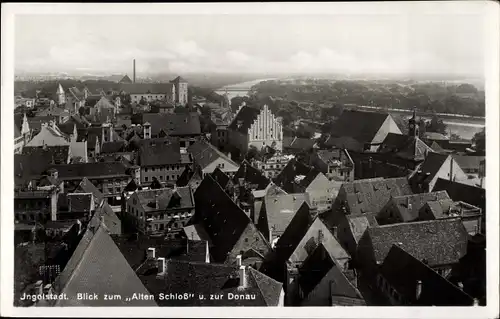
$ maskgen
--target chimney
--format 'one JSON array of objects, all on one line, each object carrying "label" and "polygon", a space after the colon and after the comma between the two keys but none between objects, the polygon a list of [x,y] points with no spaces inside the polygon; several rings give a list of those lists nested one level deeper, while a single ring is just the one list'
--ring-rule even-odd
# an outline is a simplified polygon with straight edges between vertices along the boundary
[{"label": "chimney", "polygon": [[462,282],[458,282],[458,284],[457,284],[460,289],[463,290],[464,288],[463,283]]},{"label": "chimney", "polygon": [[207,240],[206,242],[206,250],[205,259],[205,263],[210,263],[210,257],[209,244]]},{"label": "chimney", "polygon": [[166,262],[164,257],[159,257],[157,260],[158,275],[164,275],[166,271]]},{"label": "chimney", "polygon": [[473,301],[473,306],[479,306],[479,300],[476,298],[474,298]]},{"label": "chimney", "polygon": [[158,209],[159,208],[158,195],[159,194],[155,194],[155,208]]},{"label": "chimney", "polygon": [[453,163],[454,161],[452,157],[450,155],[450,167],[449,180],[452,181],[453,181]]},{"label": "chimney", "polygon": [[136,81],[136,73],[135,58],[133,61],[133,83],[137,82]]},{"label": "chimney", "polygon": [[416,300],[419,300],[421,296],[422,290],[422,282],[421,280],[417,280],[416,289]]},{"label": "chimney", "polygon": [[155,256],[155,252],[156,252],[155,248],[151,247],[147,249],[147,257],[148,259],[152,259],[156,258]]},{"label": "chimney", "polygon": [[239,269],[239,277],[240,279],[239,288],[247,288],[246,271],[246,267],[244,266],[240,266]]},{"label": "chimney", "polygon": [[242,265],[242,257],[241,255],[237,255],[236,258],[237,267],[241,267]]}]

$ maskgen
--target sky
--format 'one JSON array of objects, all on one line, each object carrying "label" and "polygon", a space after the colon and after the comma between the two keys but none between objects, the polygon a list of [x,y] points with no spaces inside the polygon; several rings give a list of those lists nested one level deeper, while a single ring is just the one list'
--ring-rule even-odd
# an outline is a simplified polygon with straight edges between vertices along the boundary
[{"label": "sky", "polygon": [[222,14],[200,15],[195,14],[117,15],[104,14],[98,15],[16,15],[15,20],[15,72],[87,72],[91,74],[101,72],[132,74],[132,60],[136,58],[136,67],[138,76],[150,73],[207,73],[211,72],[228,73],[316,73],[417,74],[423,73],[482,76],[484,71],[485,31],[483,16],[476,12],[468,13],[440,10],[429,12],[405,10],[386,13],[358,14],[354,12],[347,14]]}]

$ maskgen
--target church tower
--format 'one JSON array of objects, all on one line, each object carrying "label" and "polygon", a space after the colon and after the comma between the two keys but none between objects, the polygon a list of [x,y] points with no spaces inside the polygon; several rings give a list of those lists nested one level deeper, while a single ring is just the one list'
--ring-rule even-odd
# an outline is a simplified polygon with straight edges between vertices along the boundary
[{"label": "church tower", "polygon": [[62,105],[66,103],[66,99],[64,90],[61,84],[59,83],[56,93],[56,101],[58,105]]},{"label": "church tower", "polygon": [[419,135],[419,126],[420,124],[416,117],[416,107],[414,107],[412,116],[409,120],[409,135],[414,137],[418,137]]}]

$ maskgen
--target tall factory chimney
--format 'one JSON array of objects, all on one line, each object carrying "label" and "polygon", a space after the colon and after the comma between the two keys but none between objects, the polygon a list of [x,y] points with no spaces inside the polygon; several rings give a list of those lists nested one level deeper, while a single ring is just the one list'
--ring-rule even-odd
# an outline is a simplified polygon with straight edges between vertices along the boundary
[{"label": "tall factory chimney", "polygon": [[136,73],[135,58],[133,61],[133,83],[137,82],[136,81]]}]

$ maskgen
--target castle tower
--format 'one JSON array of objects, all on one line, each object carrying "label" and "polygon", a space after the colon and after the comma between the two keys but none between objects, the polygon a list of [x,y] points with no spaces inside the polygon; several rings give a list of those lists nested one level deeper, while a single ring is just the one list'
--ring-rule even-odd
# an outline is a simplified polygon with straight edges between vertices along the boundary
[{"label": "castle tower", "polygon": [[174,84],[175,90],[175,97],[174,102],[178,105],[180,105],[185,106],[188,102],[188,82],[179,76],[170,82]]}]

